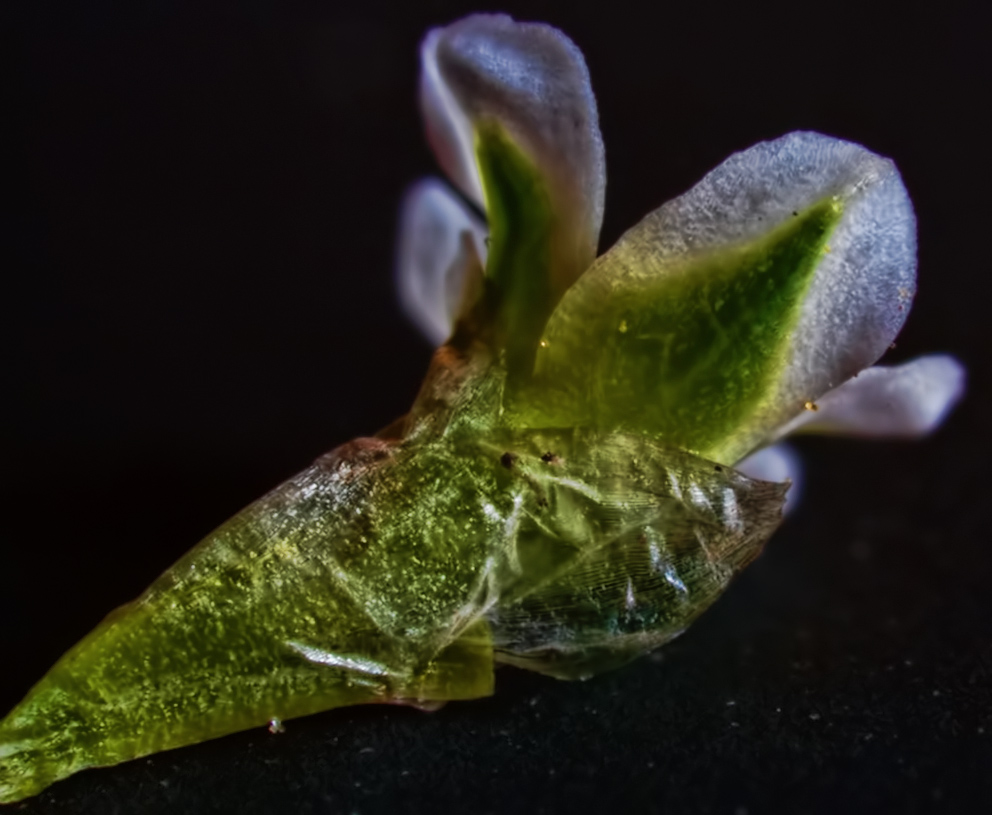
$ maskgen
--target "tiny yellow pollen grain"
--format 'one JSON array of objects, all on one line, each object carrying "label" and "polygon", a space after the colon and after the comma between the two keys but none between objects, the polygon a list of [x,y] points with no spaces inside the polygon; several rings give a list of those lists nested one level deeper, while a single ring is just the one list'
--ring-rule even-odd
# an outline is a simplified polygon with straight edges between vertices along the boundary
[{"label": "tiny yellow pollen grain", "polygon": [[804,404],[804,409],[808,411],[815,412],[819,410],[818,406],[815,402],[811,401],[806,401]]},{"label": "tiny yellow pollen grain", "polygon": [[825,245],[823,249],[824,254],[825,253],[830,253],[832,250],[830,246],[829,245]]},{"label": "tiny yellow pollen grain", "polygon": [[627,320],[621,320],[618,329],[620,333],[626,333],[628,329]]},{"label": "tiny yellow pollen grain", "polygon": [[539,344],[541,348],[546,348],[548,347],[548,343],[546,340],[542,339]]}]

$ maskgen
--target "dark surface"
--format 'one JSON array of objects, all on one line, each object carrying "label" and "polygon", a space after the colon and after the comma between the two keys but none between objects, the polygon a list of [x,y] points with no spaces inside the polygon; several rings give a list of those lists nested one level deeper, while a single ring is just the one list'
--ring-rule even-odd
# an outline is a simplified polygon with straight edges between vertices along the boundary
[{"label": "dark surface", "polygon": [[[547,20],[569,33],[586,53],[599,101],[610,172],[604,248],[645,213],[685,189],[734,150],[799,127],[843,136],[897,159],[918,211],[921,249],[920,296],[892,359],[950,350],[970,368],[969,397],[934,438],[915,444],[806,440],[807,483],[802,507],[722,600],[679,641],[619,672],[574,685],[503,669],[496,697],[427,714],[395,707],[346,709],[292,722],[283,736],[259,730],[73,777],[11,811],[57,813],[629,811],[733,813],[984,811],[992,794],[992,551],[988,529],[989,283],[989,132],[979,127],[990,97],[987,30],[975,4],[929,3],[926,14],[850,3],[741,5],[730,13],[706,3],[656,4],[649,16],[610,2],[579,13],[568,3],[505,4],[517,17]],[[328,448],[384,425],[411,402],[431,350],[397,312],[391,277],[395,210],[404,185],[434,170],[415,111],[416,44],[425,29],[472,10],[462,3],[412,3],[410,9],[260,1],[88,3],[84,12],[38,2],[6,22],[17,92],[9,117],[19,146],[7,154],[9,207],[4,326],[12,330],[4,392],[14,411],[5,423],[3,542],[0,551],[0,708],[7,711],[60,655],[113,607],[131,598],[216,524]]]}]

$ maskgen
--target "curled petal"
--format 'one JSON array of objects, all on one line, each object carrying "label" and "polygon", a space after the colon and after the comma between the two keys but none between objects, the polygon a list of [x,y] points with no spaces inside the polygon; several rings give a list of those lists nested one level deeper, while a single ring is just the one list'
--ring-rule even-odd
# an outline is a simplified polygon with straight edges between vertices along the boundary
[{"label": "curled petal", "polygon": [[801,131],[733,155],[686,194],[662,206],[621,238],[566,294],[545,327],[535,365],[535,391],[526,397],[534,421],[565,423],[566,418],[603,427],[620,426],[650,433],[719,462],[733,463],[768,441],[779,427],[803,411],[804,406],[872,364],[884,352],[903,323],[915,289],[915,221],[910,202],[893,163],[855,144]]},{"label": "curled petal", "polygon": [[437,58],[437,46],[443,32],[439,28],[429,32],[423,43],[421,52],[420,105],[428,140],[443,170],[462,192],[478,206],[483,207],[485,203],[481,179],[475,160],[475,148],[471,122],[454,97],[446,82],[441,78]]},{"label": "curled petal", "polygon": [[856,377],[824,395],[812,409],[796,417],[779,430],[779,436],[799,430],[860,436],[910,438],[925,435],[937,427],[963,395],[965,386],[965,370],[958,361],[948,355],[928,355],[894,367],[875,366],[864,371]]},{"label": "curled petal", "polygon": [[785,498],[784,512],[787,514],[796,508],[801,497],[803,481],[802,476],[803,469],[800,457],[788,444],[778,443],[753,453],[734,466],[738,471],[750,478],[762,481],[779,482],[790,481],[790,486]]},{"label": "curled petal", "polygon": [[544,24],[516,22],[506,15],[474,15],[428,33],[422,47],[421,101],[428,137],[444,169],[464,193],[481,205],[489,205],[491,192],[484,189],[476,154],[480,125],[497,125],[537,168],[546,186],[556,218],[554,242],[556,288],[562,292],[595,258],[605,193],[605,161],[595,102],[585,62],[579,49],[561,32]]},{"label": "curled petal", "polygon": [[445,341],[451,333],[473,275],[480,275],[486,256],[486,226],[441,181],[426,178],[408,191],[401,207],[396,272],[397,282],[401,303],[408,316],[432,342],[439,344]]}]

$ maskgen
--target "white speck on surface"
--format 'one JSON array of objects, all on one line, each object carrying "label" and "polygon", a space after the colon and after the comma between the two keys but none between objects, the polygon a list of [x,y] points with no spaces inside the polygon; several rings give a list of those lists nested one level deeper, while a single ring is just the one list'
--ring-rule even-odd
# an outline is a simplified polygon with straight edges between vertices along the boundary
[{"label": "white speck on surface", "polygon": [[728,528],[735,532],[739,532],[743,531],[744,525],[740,515],[739,505],[734,490],[728,487],[723,490],[722,496],[723,498],[723,509],[724,521]]},{"label": "white speck on surface", "polygon": [[658,545],[656,541],[652,540],[649,543],[649,552],[652,568],[656,571],[660,571],[664,568],[665,562]]},{"label": "white speck on surface", "polygon": [[669,563],[665,565],[664,574],[665,578],[668,583],[675,588],[682,594],[687,594],[688,590],[684,583],[676,572],[673,565]]},{"label": "white speck on surface", "polygon": [[377,676],[387,676],[390,672],[388,666],[372,660],[356,656],[335,653],[293,641],[287,641],[288,645],[303,656],[309,661],[318,664],[341,668],[345,670]]}]

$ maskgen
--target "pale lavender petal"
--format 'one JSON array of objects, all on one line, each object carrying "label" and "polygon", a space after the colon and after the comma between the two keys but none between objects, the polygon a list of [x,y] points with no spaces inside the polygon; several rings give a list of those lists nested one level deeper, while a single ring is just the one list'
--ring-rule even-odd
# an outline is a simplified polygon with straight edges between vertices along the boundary
[{"label": "pale lavender petal", "polygon": [[445,29],[432,29],[426,36],[421,47],[420,104],[428,140],[440,165],[447,175],[463,193],[479,207],[484,207],[484,197],[480,175],[476,161],[472,124],[465,112],[456,100],[447,84],[441,77],[437,59],[437,46]]},{"label": "pale lavender petal", "polygon": [[632,229],[590,269],[577,287],[599,285],[607,291],[648,277],[683,274],[695,257],[729,251],[750,244],[815,205],[833,199],[843,209],[803,300],[798,321],[790,335],[783,369],[753,413],[714,455],[722,460],[734,460],[767,443],[778,428],[802,412],[806,402],[815,400],[872,364],[886,351],[906,318],[915,291],[916,263],[915,219],[911,204],[894,163],[853,143],[810,132],[794,132],[734,154],[688,192],[660,207]]},{"label": "pale lavender petal", "polygon": [[753,453],[742,461],[735,465],[735,469],[752,479],[776,482],[790,481],[791,485],[786,495],[784,511],[787,514],[798,506],[802,491],[802,463],[800,457],[788,444],[778,443]]},{"label": "pale lavender petal", "polygon": [[401,208],[396,269],[397,283],[402,306],[411,319],[433,343],[441,344],[450,336],[470,271],[484,267],[486,255],[486,227],[462,201],[439,180],[425,179],[412,187],[406,195]]},{"label": "pale lavender petal", "polygon": [[816,410],[806,411],[782,427],[777,435],[781,436],[796,431],[834,433],[847,435],[895,438],[911,438],[925,435],[938,427],[965,392],[965,370],[955,358],[945,355],[930,355],[893,367],[875,366],[826,394],[815,403]]},{"label": "pale lavender petal", "polygon": [[444,169],[464,193],[481,206],[485,201],[475,155],[475,121],[496,121],[535,164],[545,178],[560,227],[561,264],[562,288],[566,287],[595,259],[605,194],[605,157],[598,124],[598,114],[586,66],[580,50],[561,31],[541,23],[519,23],[504,15],[474,15],[428,33],[422,46],[421,101],[428,137]]}]

